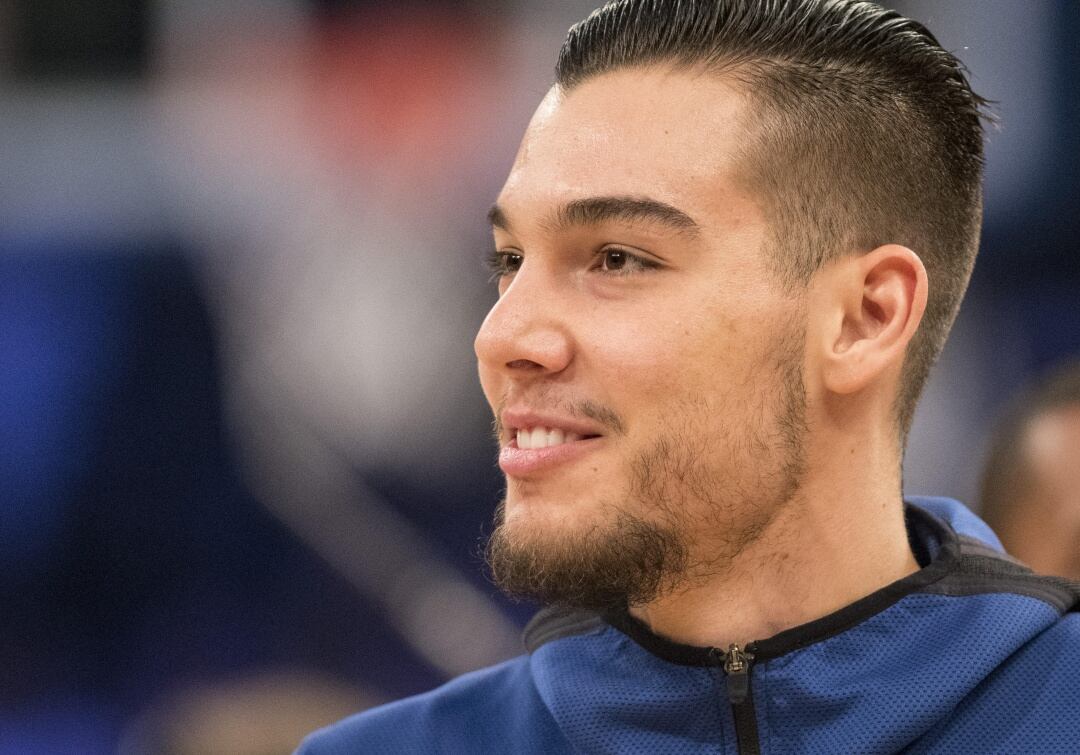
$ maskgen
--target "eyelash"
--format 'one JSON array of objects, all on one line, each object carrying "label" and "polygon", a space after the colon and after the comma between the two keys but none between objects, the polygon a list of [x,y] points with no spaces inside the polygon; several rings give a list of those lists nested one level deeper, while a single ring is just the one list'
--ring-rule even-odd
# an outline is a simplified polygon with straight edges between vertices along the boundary
[{"label": "eyelash", "polygon": [[487,255],[486,265],[490,274],[490,281],[495,282],[513,273],[507,269],[507,264],[510,258],[515,258],[522,259],[522,255],[515,252],[510,252],[494,250]]},{"label": "eyelash", "polygon": [[[660,264],[642,256],[620,248],[607,248],[595,255],[599,265],[589,268],[592,270],[597,269],[605,274],[620,277],[661,268]],[[515,259],[519,269],[525,256],[518,252],[502,251],[495,250],[488,255],[487,266],[491,274],[491,280],[495,281],[513,274],[518,271],[507,269],[511,259]],[[625,256],[625,267],[613,270],[604,270],[603,265],[609,254],[617,254]]]}]

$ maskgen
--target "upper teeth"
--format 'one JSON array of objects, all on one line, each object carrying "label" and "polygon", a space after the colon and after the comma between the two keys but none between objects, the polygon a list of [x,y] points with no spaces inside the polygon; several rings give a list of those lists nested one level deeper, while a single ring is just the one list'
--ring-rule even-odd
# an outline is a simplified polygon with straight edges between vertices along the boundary
[{"label": "upper teeth", "polygon": [[564,431],[558,428],[552,429],[544,427],[535,427],[531,429],[517,429],[516,434],[517,446],[522,449],[538,449],[579,440],[583,437],[576,433]]}]

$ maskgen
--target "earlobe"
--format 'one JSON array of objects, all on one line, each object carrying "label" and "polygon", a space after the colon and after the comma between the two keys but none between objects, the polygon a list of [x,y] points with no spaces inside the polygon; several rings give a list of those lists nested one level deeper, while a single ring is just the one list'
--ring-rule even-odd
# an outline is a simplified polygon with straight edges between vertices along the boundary
[{"label": "earlobe", "polygon": [[834,305],[832,334],[827,343],[823,374],[825,387],[833,393],[848,394],[862,390],[888,372],[899,371],[908,344],[916,332],[925,310],[928,291],[927,275],[921,259],[911,250],[902,246],[892,244],[879,247],[864,255],[842,259],[831,273]]}]

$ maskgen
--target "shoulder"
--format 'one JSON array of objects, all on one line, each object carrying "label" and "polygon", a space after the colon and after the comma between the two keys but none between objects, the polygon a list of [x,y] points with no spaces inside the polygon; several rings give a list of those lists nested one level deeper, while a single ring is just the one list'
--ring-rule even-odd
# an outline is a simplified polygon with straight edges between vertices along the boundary
[{"label": "shoulder", "polygon": [[1080,612],[1067,614],[1032,639],[989,675],[983,683],[958,705],[950,719],[923,741],[913,752],[961,751],[1074,752],[1075,743],[1080,740],[1080,719],[1075,715],[1080,706]]},{"label": "shoulder", "polygon": [[508,740],[520,743],[522,752],[558,749],[558,731],[539,697],[532,681],[528,656],[521,656],[499,665],[466,674],[432,691],[360,713],[310,735],[300,746],[298,755],[330,755],[359,752],[437,752],[460,753],[498,751]]}]

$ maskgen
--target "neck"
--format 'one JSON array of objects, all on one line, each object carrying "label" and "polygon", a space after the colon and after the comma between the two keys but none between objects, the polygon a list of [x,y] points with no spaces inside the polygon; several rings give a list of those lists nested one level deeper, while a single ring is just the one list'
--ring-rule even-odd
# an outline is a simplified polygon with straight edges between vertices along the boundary
[{"label": "neck", "polygon": [[855,440],[841,446],[823,444],[828,451],[808,467],[819,471],[814,479],[805,478],[796,496],[784,504],[763,532],[737,554],[721,573],[694,579],[648,603],[631,607],[631,613],[649,626],[652,631],[677,642],[701,646],[725,647],[762,639],[829,614],[919,569],[908,543],[894,451]]}]

